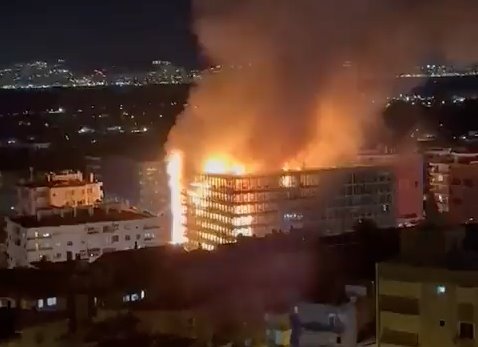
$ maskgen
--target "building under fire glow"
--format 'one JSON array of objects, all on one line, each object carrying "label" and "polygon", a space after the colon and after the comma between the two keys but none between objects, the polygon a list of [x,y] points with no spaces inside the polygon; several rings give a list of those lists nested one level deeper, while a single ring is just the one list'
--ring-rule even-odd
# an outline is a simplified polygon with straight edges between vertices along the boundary
[{"label": "building under fire glow", "polygon": [[219,244],[235,242],[239,235],[250,236],[262,236],[275,230],[289,231],[293,229],[315,229],[325,234],[332,234],[350,231],[358,220],[367,218],[375,221],[379,227],[393,227],[396,221],[395,204],[395,179],[393,170],[386,166],[355,166],[347,167],[320,169],[310,169],[298,171],[283,171],[271,174],[249,175],[198,174],[185,190],[183,203],[185,208],[184,228],[188,242],[187,248],[192,249],[200,247],[211,251]]}]

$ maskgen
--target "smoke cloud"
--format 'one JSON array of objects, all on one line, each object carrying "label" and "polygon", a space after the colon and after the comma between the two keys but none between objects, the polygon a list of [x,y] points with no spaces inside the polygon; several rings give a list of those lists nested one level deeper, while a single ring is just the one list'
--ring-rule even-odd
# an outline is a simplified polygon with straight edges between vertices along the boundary
[{"label": "smoke cloud", "polygon": [[[191,93],[187,108],[179,117],[168,138],[167,150],[178,149],[183,150],[188,168],[199,171],[205,159],[212,155],[243,163],[251,170],[276,170],[282,168],[285,162],[299,165],[314,166],[337,165],[353,156],[364,142],[381,129],[379,114],[383,106],[382,102],[391,89],[394,74],[408,70],[432,57],[438,57],[457,64],[467,64],[475,61],[477,56],[478,26],[474,23],[478,15],[478,2],[471,0],[247,0],[196,0],[194,4],[195,30],[204,55],[213,63],[223,66],[222,72],[205,74]],[[362,81],[374,80],[374,90]]]}]

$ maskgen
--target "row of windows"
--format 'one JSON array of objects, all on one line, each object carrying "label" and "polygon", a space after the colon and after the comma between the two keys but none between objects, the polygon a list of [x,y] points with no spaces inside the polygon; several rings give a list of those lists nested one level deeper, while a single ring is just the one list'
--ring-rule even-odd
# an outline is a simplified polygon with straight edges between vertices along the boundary
[{"label": "row of windows", "polygon": [[[47,242],[48,243],[41,243],[43,244],[35,243],[35,247],[32,249],[28,249],[28,251],[41,251],[54,249],[53,248],[51,244]],[[120,241],[120,239],[119,235],[113,235],[111,238],[106,240],[107,243],[115,243]],[[154,233],[145,233],[144,236],[144,240],[147,241],[153,240],[156,236]],[[131,241],[132,239],[130,235],[125,235],[124,238],[125,241]],[[67,241],[66,245],[71,248],[74,244],[73,241]],[[137,233],[136,238],[137,241],[141,239],[141,235]],[[54,245],[57,247],[61,247],[61,242],[60,244],[59,242]],[[82,244],[85,244],[85,241],[81,241]]]},{"label": "row of windows", "polygon": [[451,182],[452,185],[462,185],[462,184],[467,187],[473,187],[474,185],[474,183],[472,179],[462,179],[464,180],[457,178],[453,178]]},{"label": "row of windows", "polygon": [[[147,240],[153,239],[157,236],[153,233],[145,233],[144,235],[144,239]],[[118,235],[113,235],[111,238],[111,242],[113,243],[121,241],[120,240],[120,236]],[[132,236],[130,235],[125,235],[124,238],[125,241],[129,241],[132,240]],[[136,240],[140,240],[141,238],[141,234],[136,234],[135,239]],[[68,241],[67,244],[67,246],[72,246],[74,245],[73,241]]]},{"label": "row of windows", "polygon": [[228,241],[224,238],[220,237],[217,235],[210,233],[203,232],[199,232],[198,235],[200,239],[205,240],[211,241],[212,243],[219,244],[225,243]]},{"label": "row of windows", "polygon": [[[283,176],[254,178],[246,178],[242,179],[238,178],[223,178],[207,176],[202,176],[198,177],[198,181],[207,184],[214,189],[227,188],[237,190],[262,189],[275,189],[284,186],[285,180],[291,182],[285,186],[301,186],[305,187],[310,186],[316,186],[322,184],[328,177],[333,178],[337,174],[334,172],[300,173],[288,174]],[[377,174],[377,172],[366,172],[364,173],[352,173],[348,178],[347,183],[353,184],[354,183],[381,182],[387,182],[391,181],[391,175],[387,172]]]},{"label": "row of windows", "polygon": [[[85,189],[87,190],[83,189],[80,191],[73,189],[66,192],[65,193],[64,195],[73,197],[75,196],[77,192],[82,195],[88,194],[92,194],[94,189],[90,188]],[[52,194],[53,197],[56,197],[57,195],[54,191]]]},{"label": "row of windows", "polygon": [[40,309],[44,308],[45,304],[45,300],[46,301],[46,306],[51,307],[57,305],[57,298],[55,297],[51,297],[44,300],[45,299],[39,299],[37,302],[37,307]]},{"label": "row of windows", "polygon": [[[230,210],[230,207],[223,202],[236,203],[241,203],[270,202],[280,200],[287,200],[293,197],[290,192],[282,191],[276,191],[278,192],[256,193],[232,194],[214,192],[208,193],[199,198],[194,197],[194,201],[195,202],[203,206],[208,206],[223,210]],[[377,196],[381,194],[390,194],[392,190],[391,184],[378,184],[368,185],[360,184],[341,188],[337,195],[340,196],[367,195]],[[298,191],[294,191],[294,197],[305,197],[303,198],[319,196],[322,194],[322,190],[318,188],[311,188],[309,189],[302,189]],[[259,203],[258,208],[263,207]],[[193,199],[191,195],[190,199]]]},{"label": "row of windows", "polygon": [[[86,225],[85,229],[89,234],[100,233],[100,232],[107,233],[111,233],[119,230],[119,224],[113,224],[111,225],[105,225],[101,227],[87,226]],[[123,227],[124,230],[131,230],[132,226],[129,224],[124,224]],[[137,226],[136,224],[135,229],[139,229],[139,228],[138,224]]]}]

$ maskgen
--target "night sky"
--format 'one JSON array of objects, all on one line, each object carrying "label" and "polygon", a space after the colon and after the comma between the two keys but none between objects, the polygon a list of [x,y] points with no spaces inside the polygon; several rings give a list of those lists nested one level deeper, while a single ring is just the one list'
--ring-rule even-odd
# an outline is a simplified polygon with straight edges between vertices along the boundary
[{"label": "night sky", "polygon": [[78,67],[98,67],[106,65],[133,66],[149,63],[152,59],[164,59],[190,66],[196,64],[197,50],[191,28],[190,0],[39,0],[0,0],[0,41],[1,47],[0,64],[5,65],[14,62],[38,59],[51,60],[61,58]]}]

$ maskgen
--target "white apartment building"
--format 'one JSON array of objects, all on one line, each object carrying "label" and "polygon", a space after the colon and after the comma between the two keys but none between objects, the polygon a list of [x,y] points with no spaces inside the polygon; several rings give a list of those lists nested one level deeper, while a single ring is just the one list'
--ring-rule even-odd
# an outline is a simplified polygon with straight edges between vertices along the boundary
[{"label": "white apartment building", "polygon": [[59,262],[77,258],[93,261],[104,253],[139,248],[162,245],[168,243],[170,238],[168,227],[161,224],[160,218],[118,205],[104,205],[100,207],[86,207],[54,209],[38,211],[36,215],[11,217],[6,219],[6,224],[8,263],[8,268],[19,267],[25,267],[42,260],[54,262]]},{"label": "white apartment building", "polygon": [[92,205],[103,200],[103,193],[102,182],[97,182],[91,174],[86,180],[81,172],[67,171],[57,173],[47,173],[43,179],[24,182],[17,185],[17,204],[15,209],[18,215],[34,215],[40,210],[55,207],[71,207]]}]

